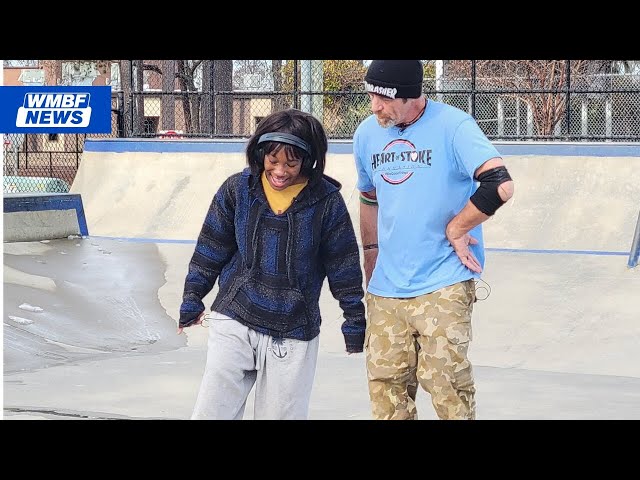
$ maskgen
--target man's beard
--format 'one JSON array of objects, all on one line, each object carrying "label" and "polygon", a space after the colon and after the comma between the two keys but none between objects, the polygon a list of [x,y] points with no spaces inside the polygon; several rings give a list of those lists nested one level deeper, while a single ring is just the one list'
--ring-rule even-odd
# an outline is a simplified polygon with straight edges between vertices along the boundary
[{"label": "man's beard", "polygon": [[376,116],[377,121],[382,128],[389,128],[394,126],[398,123],[395,119],[388,117],[386,117],[382,118],[378,116]]}]

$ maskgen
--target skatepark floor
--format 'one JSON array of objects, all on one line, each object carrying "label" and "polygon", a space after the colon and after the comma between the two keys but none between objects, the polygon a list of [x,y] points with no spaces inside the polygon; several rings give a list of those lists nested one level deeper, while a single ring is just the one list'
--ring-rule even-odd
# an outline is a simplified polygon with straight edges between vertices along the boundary
[{"label": "skatepark floor", "polygon": [[[35,242],[4,243],[3,328],[4,371],[3,412],[4,420],[145,419],[189,419],[205,364],[207,327],[197,326],[186,329],[184,335],[176,335],[176,322],[187,265],[193,251],[193,242],[150,241],[89,237]],[[547,254],[489,250],[479,297],[490,295],[476,304],[473,316],[473,339],[470,349],[477,389],[477,419],[482,420],[640,419],[640,330],[637,310],[640,287],[639,269],[628,269],[625,256],[563,253]],[[340,331],[341,313],[325,282],[321,300],[323,322],[317,371],[310,407],[310,420],[370,420],[364,354],[346,355]],[[417,400],[420,420],[436,419],[428,394],[420,389]],[[252,399],[250,395],[244,419],[252,419]],[[214,290],[204,300],[210,306]]]}]

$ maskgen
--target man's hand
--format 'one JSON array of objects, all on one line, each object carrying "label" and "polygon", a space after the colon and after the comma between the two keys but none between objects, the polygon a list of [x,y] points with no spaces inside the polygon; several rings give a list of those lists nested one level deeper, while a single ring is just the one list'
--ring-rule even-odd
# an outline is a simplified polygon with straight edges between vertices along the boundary
[{"label": "man's hand", "polygon": [[378,253],[378,248],[372,249],[364,250],[363,254],[364,256],[364,262],[365,289],[367,288],[374,269],[376,264]]},{"label": "man's hand", "polygon": [[457,236],[448,229],[447,230],[446,234],[449,241],[460,260],[462,264],[471,270],[477,273],[481,273],[482,271],[480,264],[469,248],[469,245],[474,245],[478,244],[478,240],[467,233]]},{"label": "man's hand", "polygon": [[[189,325],[189,327],[192,326],[202,324],[205,314],[204,310],[199,316],[197,320],[193,324]],[[185,327],[182,327],[178,326],[177,333],[178,335],[182,334],[183,331]]]}]

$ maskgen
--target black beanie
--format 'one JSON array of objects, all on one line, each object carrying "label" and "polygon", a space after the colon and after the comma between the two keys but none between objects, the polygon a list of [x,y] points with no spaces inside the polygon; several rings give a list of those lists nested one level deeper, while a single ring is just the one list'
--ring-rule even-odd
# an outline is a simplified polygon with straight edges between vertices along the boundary
[{"label": "black beanie", "polygon": [[399,98],[417,98],[421,95],[422,91],[423,68],[420,60],[373,60],[369,67],[365,77],[365,89],[369,92],[385,96],[392,99]]}]

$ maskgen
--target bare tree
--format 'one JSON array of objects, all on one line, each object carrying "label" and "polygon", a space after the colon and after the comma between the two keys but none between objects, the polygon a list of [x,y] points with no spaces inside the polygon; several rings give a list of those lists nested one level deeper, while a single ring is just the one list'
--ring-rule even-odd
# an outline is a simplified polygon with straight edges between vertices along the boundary
[{"label": "bare tree", "polygon": [[202,60],[177,60],[177,78],[180,86],[184,118],[186,133],[200,133],[200,97],[196,83],[196,72],[202,63]]},{"label": "bare tree", "polygon": [[204,60],[202,64],[202,85],[203,99],[201,108],[202,128],[202,133],[213,134],[215,130],[214,125],[215,122],[213,105],[214,99],[212,84],[213,80],[213,60]]},{"label": "bare tree", "polygon": [[233,60],[214,60],[214,90],[217,96],[215,107],[216,128],[216,132],[225,135],[233,134],[233,96],[230,94],[233,90],[232,80],[233,74]]},{"label": "bare tree", "polygon": [[270,91],[274,88],[271,75],[274,62],[279,62],[276,60],[233,60],[233,84],[234,90]]},{"label": "bare tree", "polygon": [[62,62],[58,60],[44,60],[40,62],[40,64],[44,71],[44,85],[58,85],[62,83]]},{"label": "bare tree", "polygon": [[[215,74],[214,89],[232,92],[231,78],[232,70],[231,61],[193,60],[167,60],[158,65],[137,60],[135,65],[136,81],[132,83],[128,65],[121,65],[122,85],[126,100],[133,85],[136,92],[142,93],[143,71],[151,71],[162,75],[162,120],[163,129],[175,129],[175,79],[177,81],[180,92],[179,96],[182,106],[185,134],[211,133],[213,109],[211,104],[213,99],[211,76],[213,70]],[[232,111],[232,100],[231,95],[222,95],[215,112],[222,133],[231,133]],[[144,112],[143,95],[139,95],[136,104],[136,119],[142,122],[144,118]],[[135,131],[141,131],[142,123]]]},{"label": "bare tree", "polygon": [[285,96],[281,94],[283,90],[283,60],[233,60],[233,81],[234,89],[246,91],[249,96],[251,91],[262,92],[273,92],[271,99],[272,104],[271,111],[278,111],[286,108],[288,100]]},{"label": "bare tree", "polygon": [[[548,136],[553,134],[556,124],[565,116],[567,96],[563,91],[567,86],[567,75],[576,76],[581,76],[585,74],[590,66],[589,61],[581,60],[573,60],[568,63],[564,60],[482,60],[476,62],[476,69],[477,87],[489,89],[496,88],[522,91],[505,93],[504,96],[516,98],[527,104],[531,110],[536,133],[540,136]],[[450,78],[471,78],[471,62],[455,60],[447,63],[446,76]],[[541,90],[552,90],[548,93],[535,93]],[[533,89],[533,93],[525,91]]]},{"label": "bare tree", "polygon": [[[283,60],[272,60],[271,65],[271,72],[273,79],[273,88],[274,92],[282,92],[284,83],[283,80]],[[273,111],[278,111],[283,110],[286,106],[286,100],[285,96],[281,95],[276,95],[273,100]]]},{"label": "bare tree", "polygon": [[135,98],[134,134],[137,135],[144,133],[144,124],[145,108],[143,91],[144,91],[144,60],[134,60],[133,63],[135,77],[134,90],[137,94]]},{"label": "bare tree", "polygon": [[[38,66],[44,70],[44,85],[75,85],[74,81],[83,80],[89,78],[93,80],[96,78],[91,74],[96,74],[109,78],[111,73],[111,65],[116,60],[40,60]],[[71,68],[63,69],[63,65]]]},{"label": "bare tree", "polygon": [[2,60],[3,66],[8,68],[13,67],[17,67],[38,68],[39,64],[39,60]]},{"label": "bare tree", "polygon": [[123,133],[125,137],[131,136],[132,116],[132,61],[128,60],[119,60],[119,68],[121,89],[123,93],[122,118],[123,126]]},{"label": "bare tree", "polygon": [[161,109],[161,130],[175,130],[175,102],[174,95],[176,75],[176,66],[174,60],[162,60],[162,86]]}]

